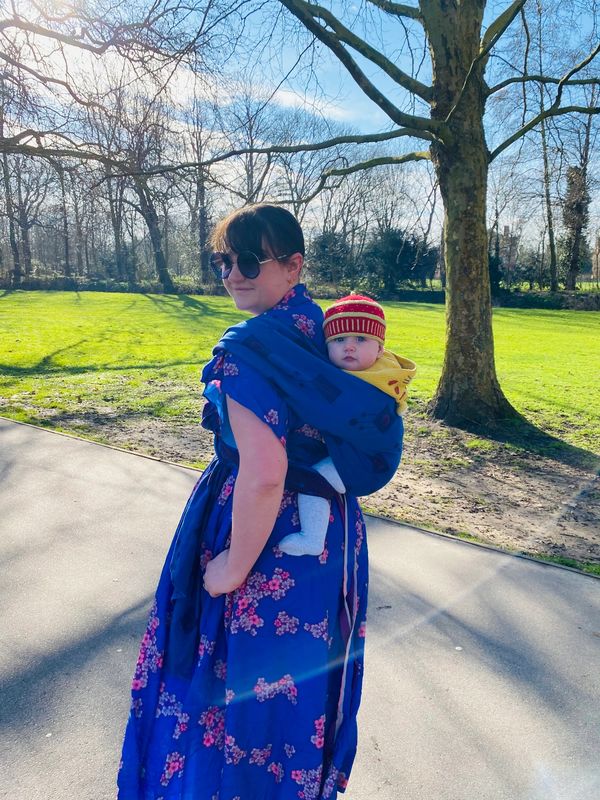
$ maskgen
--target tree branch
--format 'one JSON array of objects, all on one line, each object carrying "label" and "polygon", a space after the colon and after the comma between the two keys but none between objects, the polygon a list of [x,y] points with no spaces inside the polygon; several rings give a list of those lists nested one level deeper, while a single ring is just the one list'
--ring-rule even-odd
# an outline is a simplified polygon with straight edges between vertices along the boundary
[{"label": "tree branch", "polygon": [[325,188],[328,178],[333,177],[343,177],[347,175],[374,167],[389,164],[397,165],[414,161],[426,160],[430,160],[432,155],[427,151],[407,153],[401,156],[387,156],[375,158],[346,167],[329,169],[323,172],[318,185],[316,189],[302,201],[307,204],[312,200]]},{"label": "tree branch", "polygon": [[493,47],[501,37],[521,10],[525,4],[526,0],[513,0],[513,3],[497,18],[493,21],[487,29],[482,39],[479,58],[488,54]]},{"label": "tree branch", "polygon": [[310,14],[315,18],[323,20],[332,30],[337,40],[347,44],[384,71],[399,85],[420,97],[427,102],[431,102],[432,94],[432,88],[415,79],[400,69],[378,50],[353,33],[347,28],[328,10],[318,5],[310,5]]},{"label": "tree branch", "polygon": [[395,16],[412,18],[422,23],[422,16],[419,9],[411,6],[386,0],[366,0],[371,4],[390,14]]},{"label": "tree branch", "polygon": [[543,111],[523,126],[494,150],[490,155],[490,162],[508,147],[547,118],[555,116],[560,116],[570,113],[576,113],[595,114],[600,113],[600,107],[592,107],[570,106],[560,107],[560,103],[564,86],[570,85],[571,77],[589,64],[596,56],[600,51],[600,44],[598,44],[582,61],[567,72],[558,82],[558,89],[554,100],[552,104],[548,109]]},{"label": "tree branch", "polygon": [[[335,21],[339,27],[344,28],[327,10],[319,6],[299,0],[279,0],[313,35],[329,48],[344,65],[354,80],[366,95],[382,109],[396,124],[436,134],[440,128],[440,124],[430,119],[404,113],[386,98],[367,77],[344,47],[335,32],[329,31],[315,20],[321,19],[331,25],[329,18]],[[405,77],[420,87],[418,96],[422,96],[422,91],[428,92],[429,88],[407,76]],[[402,84],[406,89],[406,79]],[[354,37],[358,43],[363,41]],[[370,47],[363,42],[365,48]],[[415,92],[415,88],[408,90]]]},{"label": "tree branch", "polygon": [[[213,165],[238,156],[247,155],[269,155],[318,151],[345,144],[365,144],[383,142],[407,136],[417,136],[431,140],[433,136],[408,129],[399,129],[394,131],[372,134],[338,136],[321,142],[234,149],[203,160],[159,165],[142,169],[129,162],[118,160],[106,155],[102,151],[93,149],[88,145],[79,146],[62,134],[48,132],[69,142],[69,146],[61,147],[41,144],[44,136],[34,131],[24,131],[12,137],[0,137],[0,152],[15,153],[46,158],[72,158],[99,162],[118,171],[111,177],[124,176],[150,176],[202,167],[207,168]],[[32,138],[39,142],[37,146],[21,143],[23,138]]]},{"label": "tree branch", "polygon": [[559,116],[571,113],[594,114],[600,114],[600,107],[596,106],[589,107],[573,106],[567,106],[560,108],[556,108],[553,104],[550,108],[539,114],[522,127],[491,152],[489,158],[489,162],[493,161],[497,156],[516,141],[538,125],[541,121],[550,117]]},{"label": "tree branch", "polygon": [[565,81],[561,78],[542,76],[544,75],[524,75],[521,76],[509,78],[489,89],[487,94],[488,96],[501,90],[512,84],[519,83],[534,82],[548,84],[558,84],[562,81],[564,85],[570,86],[579,85],[600,85],[600,78],[592,78],[569,80]]},{"label": "tree branch", "polygon": [[526,0],[515,0],[488,28],[482,39],[478,55],[472,61],[458,96],[456,100],[445,119],[445,123],[448,123],[457,110],[475,71],[475,67],[482,61],[486,59],[490,51],[501,37],[525,4]]}]

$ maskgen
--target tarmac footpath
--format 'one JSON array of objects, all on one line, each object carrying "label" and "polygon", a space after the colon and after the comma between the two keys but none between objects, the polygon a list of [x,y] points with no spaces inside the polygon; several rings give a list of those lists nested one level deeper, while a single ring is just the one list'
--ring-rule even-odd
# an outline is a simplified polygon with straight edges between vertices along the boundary
[{"label": "tarmac footpath", "polygon": [[[600,580],[369,517],[370,591],[364,694],[359,717],[359,751],[345,797],[351,800],[593,800],[600,797]],[[199,473],[181,467],[0,419],[0,798],[8,800],[113,800],[123,730],[129,707],[129,687],[146,618],[166,552],[186,500]]]}]

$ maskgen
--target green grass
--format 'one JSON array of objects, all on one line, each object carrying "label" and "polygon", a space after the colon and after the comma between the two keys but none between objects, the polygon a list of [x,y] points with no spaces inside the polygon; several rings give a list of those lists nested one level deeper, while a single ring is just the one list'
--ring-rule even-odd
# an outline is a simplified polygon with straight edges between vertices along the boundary
[{"label": "green grass", "polygon": [[[60,424],[61,415],[92,413],[114,417],[129,415],[182,418],[195,417],[201,406],[199,384],[201,367],[210,357],[212,348],[225,328],[242,318],[227,298],[96,293],[28,292],[17,291],[0,296],[0,414],[35,423],[55,416],[54,424]],[[569,443],[599,453],[600,447],[600,316],[597,312],[496,309],[494,315],[497,372],[504,390],[513,405],[538,426]],[[441,305],[385,303],[388,322],[388,347],[418,362],[418,374],[412,386],[412,396],[423,401],[431,397],[440,374],[444,343],[444,309]],[[484,439],[473,439],[469,446],[482,452],[492,446]]]}]

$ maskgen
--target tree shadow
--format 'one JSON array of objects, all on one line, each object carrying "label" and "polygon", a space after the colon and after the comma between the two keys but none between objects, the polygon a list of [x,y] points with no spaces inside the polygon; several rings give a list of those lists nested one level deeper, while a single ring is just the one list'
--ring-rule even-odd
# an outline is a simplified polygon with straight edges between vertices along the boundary
[{"label": "tree shadow", "polygon": [[538,455],[558,462],[567,465],[593,471],[600,473],[600,456],[596,453],[566,442],[558,437],[543,430],[527,419],[516,410],[514,415],[503,419],[491,425],[481,425],[474,421],[464,419],[452,420],[452,426],[497,442],[508,445],[531,454]]}]

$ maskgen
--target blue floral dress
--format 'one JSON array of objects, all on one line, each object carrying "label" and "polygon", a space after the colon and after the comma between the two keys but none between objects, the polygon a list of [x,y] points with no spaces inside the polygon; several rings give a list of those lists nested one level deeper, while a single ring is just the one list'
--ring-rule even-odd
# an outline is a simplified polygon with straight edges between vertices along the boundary
[{"label": "blue floral dress", "polygon": [[[126,728],[118,780],[118,800],[326,800],[345,790],[357,747],[356,717],[361,695],[368,578],[367,549],[363,519],[356,498],[333,499],[325,548],[321,556],[287,556],[277,546],[284,536],[299,529],[297,495],[285,489],[274,530],[245,583],[231,594],[212,599],[202,587],[201,575],[208,561],[229,545],[237,468],[215,459],[197,482],[179,524],[177,535],[192,532],[198,543],[196,572],[190,572],[196,599],[194,628],[185,639],[175,636],[175,595],[171,569],[175,540],[167,556],[141,646],[132,686],[132,704]],[[227,352],[217,355],[203,370],[207,402],[202,424],[214,431],[217,453],[220,440],[232,444],[224,400],[226,394],[248,408],[267,424],[291,454],[312,464],[326,452],[319,431],[298,420],[272,386],[255,371]],[[290,323],[323,347],[322,312],[301,284],[265,314]]]}]

